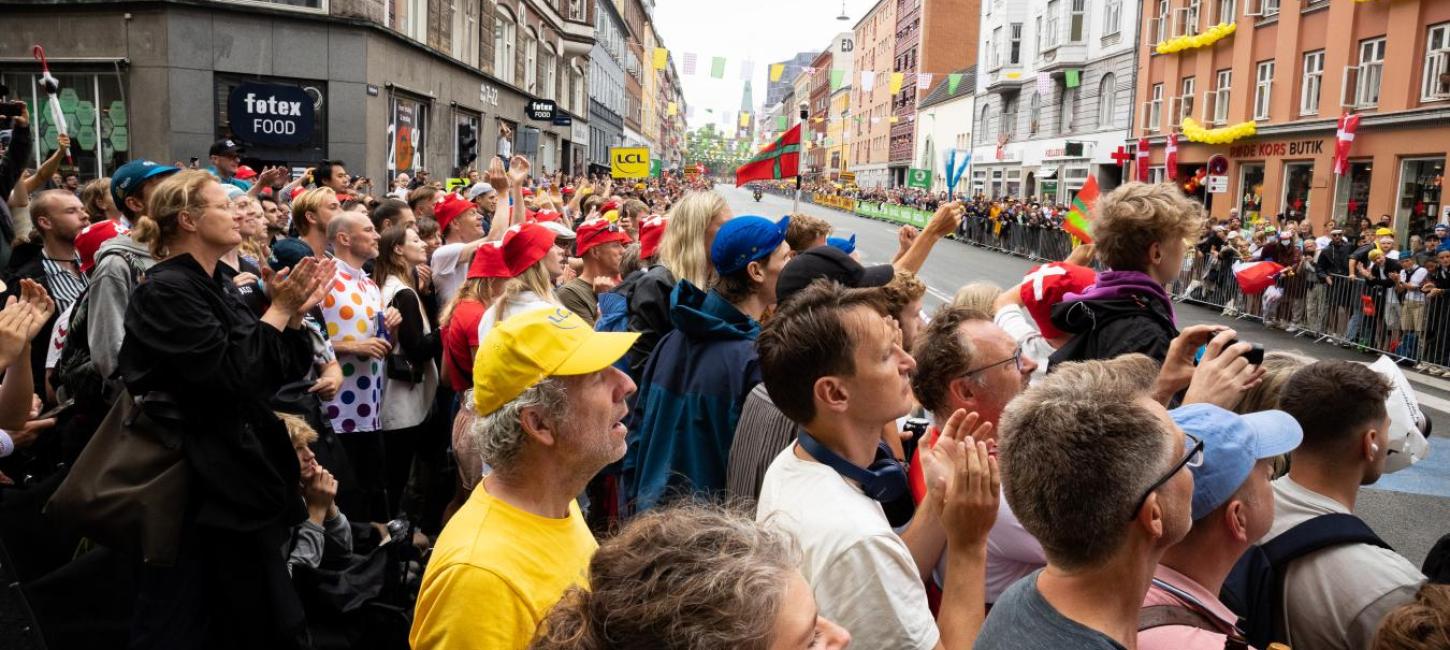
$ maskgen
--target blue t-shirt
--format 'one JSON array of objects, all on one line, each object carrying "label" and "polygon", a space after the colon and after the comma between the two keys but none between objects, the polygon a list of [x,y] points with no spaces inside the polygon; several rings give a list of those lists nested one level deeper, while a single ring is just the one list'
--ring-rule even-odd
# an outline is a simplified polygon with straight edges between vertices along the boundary
[{"label": "blue t-shirt", "polygon": [[1124,646],[1107,636],[1061,615],[1041,594],[1036,587],[1040,569],[1017,581],[998,598],[984,624],[974,645],[975,650],[1035,650],[1053,648],[1084,650],[1125,650]]},{"label": "blue t-shirt", "polygon": [[252,183],[248,181],[242,180],[235,177],[228,179],[222,179],[217,169],[213,166],[205,169],[210,173],[217,178],[220,183],[236,186],[244,191],[249,191],[252,187]]}]

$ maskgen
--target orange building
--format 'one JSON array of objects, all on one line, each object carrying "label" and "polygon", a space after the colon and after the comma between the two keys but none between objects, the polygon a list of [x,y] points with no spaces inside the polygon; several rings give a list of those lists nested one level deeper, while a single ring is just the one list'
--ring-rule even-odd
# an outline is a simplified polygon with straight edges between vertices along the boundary
[{"label": "orange building", "polygon": [[[1450,3],[1443,0],[1145,0],[1142,12],[1134,133],[1149,140],[1152,178],[1166,177],[1166,134],[1178,132],[1178,182],[1186,182],[1218,154],[1227,158],[1226,188],[1199,187],[1192,192],[1220,219],[1236,208],[1247,218],[1308,218],[1321,234],[1327,225],[1389,216],[1401,241],[1450,220],[1441,190],[1450,142]],[[1350,149],[1348,174],[1333,174],[1337,121],[1343,113],[1358,113],[1361,119]],[[1185,116],[1226,136],[1243,123],[1254,122],[1256,134],[1217,144],[1190,142],[1182,126]],[[1208,36],[1218,24],[1233,24],[1236,30],[1214,43],[1159,54],[1159,43],[1173,50],[1183,36]]]}]

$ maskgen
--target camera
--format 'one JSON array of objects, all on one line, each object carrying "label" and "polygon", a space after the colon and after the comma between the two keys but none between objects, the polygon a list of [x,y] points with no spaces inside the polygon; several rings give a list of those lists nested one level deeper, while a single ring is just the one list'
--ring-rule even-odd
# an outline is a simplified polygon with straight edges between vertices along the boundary
[{"label": "camera", "polygon": [[[1251,365],[1262,365],[1264,359],[1265,349],[1262,344],[1250,342],[1251,348],[1242,355]],[[1196,365],[1200,362],[1206,350],[1207,344],[1199,348],[1195,354],[1194,363]],[[1227,343],[1223,348],[1226,349],[1241,342],[1237,339],[1233,339]]]}]

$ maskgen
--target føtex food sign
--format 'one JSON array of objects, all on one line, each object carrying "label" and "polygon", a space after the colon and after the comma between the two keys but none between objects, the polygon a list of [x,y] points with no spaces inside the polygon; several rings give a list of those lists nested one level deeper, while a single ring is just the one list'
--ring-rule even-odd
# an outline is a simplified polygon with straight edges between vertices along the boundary
[{"label": "f\u00f8tex food sign", "polygon": [[245,142],[272,145],[300,145],[311,141],[315,121],[315,109],[312,98],[300,87],[274,84],[244,83],[232,89],[228,98],[228,121],[235,136]]}]

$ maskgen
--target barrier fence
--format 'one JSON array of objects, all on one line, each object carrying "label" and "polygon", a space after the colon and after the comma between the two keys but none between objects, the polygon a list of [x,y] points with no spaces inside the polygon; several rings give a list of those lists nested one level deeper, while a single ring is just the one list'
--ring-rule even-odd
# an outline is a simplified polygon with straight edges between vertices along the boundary
[{"label": "barrier fence", "polygon": [[[1347,348],[1386,354],[1422,370],[1446,370],[1450,365],[1450,291],[1429,297],[1417,290],[1403,290],[1388,282],[1334,274],[1319,276],[1308,258],[1284,270],[1273,285],[1261,293],[1247,294],[1240,288],[1231,267],[1231,261],[1190,248],[1180,274],[1168,288],[1175,300],[1219,308],[1225,316],[1262,322],[1265,326]],[[1055,227],[1031,225],[968,215],[953,238],[971,245],[1037,261],[1065,260],[1075,243],[1069,234]],[[922,227],[933,213],[902,206],[862,201],[831,195],[818,194],[805,197],[817,204],[884,221]]]}]

